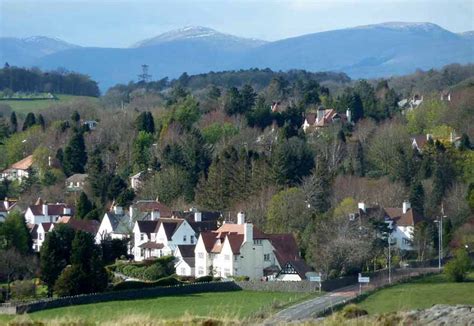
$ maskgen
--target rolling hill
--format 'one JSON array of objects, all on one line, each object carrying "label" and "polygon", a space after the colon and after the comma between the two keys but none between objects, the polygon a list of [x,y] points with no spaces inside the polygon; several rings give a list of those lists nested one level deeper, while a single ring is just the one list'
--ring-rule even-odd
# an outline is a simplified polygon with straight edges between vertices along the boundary
[{"label": "rolling hill", "polygon": [[[365,78],[407,74],[419,69],[439,68],[450,63],[465,63],[474,62],[474,39],[469,33],[457,34],[430,23],[411,23],[391,22],[311,34],[270,42],[233,36],[203,27],[189,27],[165,33],[137,43],[128,48],[105,48],[71,47],[45,55],[40,55],[30,64],[45,69],[54,69],[60,67],[87,74],[99,82],[102,91],[117,83],[126,83],[131,80],[136,80],[142,64],[148,64],[153,78],[158,79],[165,77],[175,78],[184,72],[195,74],[212,71],[245,69],[253,67],[262,68],[270,68],[274,70],[303,69],[311,71],[342,71],[354,78]],[[1,60],[9,53],[2,53]],[[13,60],[10,64],[21,65]],[[3,52],[3,40],[0,44]]]}]

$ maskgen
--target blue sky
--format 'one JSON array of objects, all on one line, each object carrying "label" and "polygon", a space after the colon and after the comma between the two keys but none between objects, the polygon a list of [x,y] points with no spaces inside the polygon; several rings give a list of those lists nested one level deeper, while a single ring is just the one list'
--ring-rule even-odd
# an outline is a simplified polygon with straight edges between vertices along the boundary
[{"label": "blue sky", "polygon": [[288,1],[270,0],[154,0],[136,0],[132,1],[116,0],[0,0],[0,36],[10,36],[23,37],[37,35],[56,37],[72,43],[87,46],[124,47],[146,38],[152,37],[160,33],[185,26],[196,25],[210,27],[223,32],[246,37],[274,40],[310,33],[390,21],[423,22],[432,22],[454,32],[474,30],[474,0],[331,0],[321,1],[299,0]]}]

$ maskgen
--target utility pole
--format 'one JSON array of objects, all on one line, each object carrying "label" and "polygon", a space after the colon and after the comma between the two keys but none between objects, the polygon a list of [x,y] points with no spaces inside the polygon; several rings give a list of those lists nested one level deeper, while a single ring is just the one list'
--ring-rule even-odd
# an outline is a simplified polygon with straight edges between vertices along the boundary
[{"label": "utility pole", "polygon": [[391,284],[391,234],[389,234],[388,239],[388,274],[389,284]]},{"label": "utility pole", "polygon": [[144,64],[140,67],[142,67],[142,74],[138,75],[140,81],[146,82],[145,83],[149,81],[151,77],[151,76],[148,72],[148,68],[150,67],[146,64]]}]

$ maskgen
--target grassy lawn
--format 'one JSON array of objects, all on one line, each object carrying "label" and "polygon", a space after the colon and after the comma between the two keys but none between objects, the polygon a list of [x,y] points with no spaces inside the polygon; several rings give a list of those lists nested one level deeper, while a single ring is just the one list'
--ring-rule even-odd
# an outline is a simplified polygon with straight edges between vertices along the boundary
[{"label": "grassy lawn", "polygon": [[416,280],[412,282],[398,285],[385,289],[379,291],[369,296],[357,305],[366,310],[371,314],[385,313],[390,312],[423,308],[428,308],[435,304],[467,304],[474,305],[474,273],[469,274],[469,282],[458,283],[450,282],[442,274],[429,276]]},{"label": "grassy lawn", "polygon": [[[179,319],[187,315],[206,317],[241,319],[248,318],[265,308],[269,309],[273,306],[281,307],[310,297],[315,294],[247,291],[238,291],[234,292],[224,292],[204,293],[191,295],[160,297],[161,298],[107,302],[46,310],[29,314],[30,319],[46,322],[60,318],[70,320],[79,320],[83,323],[98,323],[114,321],[120,321],[126,318],[131,319],[134,315],[155,320],[164,319]],[[0,324],[10,321],[14,317],[0,315]]]},{"label": "grassy lawn", "polygon": [[10,106],[15,112],[25,114],[29,112],[36,112],[54,105],[59,104],[66,103],[80,99],[86,99],[96,101],[99,99],[92,97],[81,96],[67,95],[56,95],[60,100],[33,100],[29,101],[9,100],[4,100],[0,101],[0,104],[5,104]]}]

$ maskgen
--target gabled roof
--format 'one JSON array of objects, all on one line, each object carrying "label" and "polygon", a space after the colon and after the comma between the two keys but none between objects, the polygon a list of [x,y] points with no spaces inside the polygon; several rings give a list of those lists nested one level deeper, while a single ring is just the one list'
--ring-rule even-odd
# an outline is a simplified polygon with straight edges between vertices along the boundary
[{"label": "gabled roof", "polygon": [[171,220],[167,221],[160,219],[161,225],[163,225],[164,230],[168,240],[172,240],[172,236],[173,236],[175,232],[178,228],[183,222],[183,220],[181,219]]},{"label": "gabled roof", "polygon": [[28,224],[28,228],[29,228],[32,239],[36,239],[38,237],[37,233],[38,229],[38,224]]},{"label": "gabled roof", "polygon": [[[234,233],[243,235],[244,233],[244,224],[225,223],[215,232],[220,233]],[[267,239],[269,235],[267,235],[257,228],[257,227],[253,226],[253,238],[256,239]]]},{"label": "gabled roof", "polygon": [[143,221],[138,221],[136,222],[141,233],[147,233],[149,237],[151,233],[154,233],[156,228],[157,228],[158,222],[157,220],[145,220]]},{"label": "gabled roof", "polygon": [[203,232],[200,234],[200,238],[202,239],[204,245],[207,252],[211,252],[212,249],[215,243],[217,238],[217,234],[216,233],[211,231],[206,231],[208,232]]},{"label": "gabled roof", "polygon": [[[0,202],[0,212],[7,212],[11,210],[17,205],[17,201],[15,200],[10,200],[6,198],[4,201]],[[5,205],[8,205],[8,209],[6,208],[7,206]]]},{"label": "gabled roof", "polygon": [[120,234],[127,234],[131,232],[132,231],[132,227],[130,223],[130,218],[128,214],[126,214],[118,215],[112,212],[107,212],[105,213],[108,218],[110,222],[112,227],[113,233]]},{"label": "gabled roof", "polygon": [[415,143],[418,148],[421,149],[423,147],[424,147],[428,140],[426,135],[419,135],[412,137],[413,143]]},{"label": "gabled roof", "polygon": [[170,217],[172,216],[172,212],[170,208],[163,204],[157,201],[149,200],[140,200],[138,201],[132,205],[133,209],[136,209],[141,212],[145,212],[158,211],[160,212],[160,217],[166,217],[164,218]]},{"label": "gabled roof", "polygon": [[[47,204],[48,208],[48,215],[53,216],[59,216],[64,215],[64,208],[68,208],[71,209],[71,214],[73,214],[73,210],[72,207],[66,204],[62,203],[58,203],[54,204]],[[29,206],[34,216],[43,216],[42,204],[35,204],[37,205],[33,205]],[[38,203],[41,199],[40,199],[36,202]]]},{"label": "gabled roof", "polygon": [[267,236],[268,237],[272,245],[275,249],[274,252],[277,259],[280,265],[280,266],[284,266],[287,262],[301,259],[298,247],[295,239],[292,234],[272,234]]},{"label": "gabled roof", "polygon": [[52,223],[41,223],[42,227],[44,231],[45,232],[49,232],[49,229],[50,231],[52,225],[54,224]]},{"label": "gabled roof", "polygon": [[22,170],[26,170],[28,169],[32,166],[33,162],[33,155],[29,155],[23,159],[13,164],[8,168],[11,169]]},{"label": "gabled roof", "polygon": [[99,230],[100,224],[97,220],[80,220],[69,217],[60,217],[62,218],[58,219],[57,223],[61,224],[65,224],[69,226],[73,229],[77,231],[82,231],[90,233],[94,235],[96,235],[98,230]]},{"label": "gabled roof", "polygon": [[307,113],[305,116],[306,120],[309,125],[314,125],[314,124],[316,121],[317,114],[315,113]]},{"label": "gabled roof", "polygon": [[388,217],[392,220],[399,226],[415,226],[415,225],[423,220],[423,219],[424,218],[415,212],[410,207],[404,214],[402,208],[385,208],[384,210],[387,216]]},{"label": "gabled roof", "polygon": [[88,174],[75,174],[66,179],[66,182],[75,182],[73,183],[80,182],[85,182],[85,181],[87,178]]},{"label": "gabled roof", "polygon": [[178,245],[178,248],[182,257],[193,257],[193,259],[195,255],[194,251],[195,249],[195,245]]},{"label": "gabled roof", "polygon": [[203,221],[199,222],[189,221],[188,222],[195,232],[198,234],[205,231],[214,231],[218,229],[218,221],[216,220],[212,220],[208,221]]},{"label": "gabled roof", "polygon": [[195,266],[195,258],[194,256],[192,257],[183,257],[183,261],[185,261],[188,265],[189,267],[194,268]]},{"label": "gabled roof", "polygon": [[324,110],[323,116],[321,120],[317,121],[317,114],[315,113],[310,113],[306,114],[305,118],[309,125],[312,126],[323,127],[339,119],[342,121],[346,121],[347,119],[346,115],[341,113],[339,113],[334,109],[324,109],[323,112]]},{"label": "gabled roof", "polygon": [[279,274],[284,273],[285,270],[292,267],[302,280],[306,279],[306,273],[312,271],[311,267],[310,267],[306,264],[304,260],[300,259],[299,260],[295,260],[287,262],[283,267]]},{"label": "gabled roof", "polygon": [[240,247],[241,247],[244,240],[244,235],[242,234],[227,234],[227,236],[226,236],[228,240],[233,254],[235,255],[240,253]]}]

